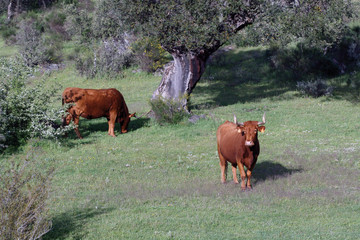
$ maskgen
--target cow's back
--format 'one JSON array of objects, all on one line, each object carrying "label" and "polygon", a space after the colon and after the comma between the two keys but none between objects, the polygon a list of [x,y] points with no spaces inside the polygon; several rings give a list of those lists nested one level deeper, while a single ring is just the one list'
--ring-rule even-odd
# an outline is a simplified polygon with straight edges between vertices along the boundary
[{"label": "cow's back", "polygon": [[71,88],[66,88],[63,93],[62,97],[63,99],[63,103],[75,103],[75,107],[82,117],[89,118],[108,117],[111,111],[118,115],[122,112],[128,112],[124,99],[121,93],[117,90],[113,88],[109,89],[93,89]]}]

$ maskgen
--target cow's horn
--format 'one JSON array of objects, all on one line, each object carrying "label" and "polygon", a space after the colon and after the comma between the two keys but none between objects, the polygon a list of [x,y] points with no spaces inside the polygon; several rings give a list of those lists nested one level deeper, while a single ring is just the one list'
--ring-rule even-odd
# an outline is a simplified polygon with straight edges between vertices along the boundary
[{"label": "cow's horn", "polygon": [[235,114],[233,114],[234,116],[234,123],[238,125],[239,126],[243,126],[244,125],[243,122],[239,123],[238,121],[237,123],[237,118]]},{"label": "cow's horn", "polygon": [[259,120],[258,125],[264,125],[266,121],[265,120],[265,111],[262,118],[262,122],[261,123]]}]

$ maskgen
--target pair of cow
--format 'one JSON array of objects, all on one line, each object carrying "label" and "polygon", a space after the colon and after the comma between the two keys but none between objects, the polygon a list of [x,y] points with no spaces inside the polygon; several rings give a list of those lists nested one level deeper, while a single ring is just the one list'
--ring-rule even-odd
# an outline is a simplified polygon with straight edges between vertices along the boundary
[{"label": "pair of cow", "polygon": [[[234,114],[234,122],[227,121],[218,127],[217,134],[217,148],[220,161],[221,175],[221,182],[225,184],[228,162],[232,165],[233,181],[239,183],[237,178],[236,169],[238,165],[241,178],[241,187],[244,191],[247,188],[252,189],[250,179],[260,151],[260,147],[258,139],[258,132],[265,132],[265,112],[261,122],[257,121],[238,122]],[[117,89],[94,89],[66,88],[62,95],[62,103],[75,103],[68,108],[67,113],[63,120],[63,126],[68,125],[72,119],[76,126],[75,131],[78,137],[82,138],[78,128],[79,118],[82,117],[89,119],[106,117],[108,121],[108,135],[115,137],[114,129],[116,121],[121,124],[121,133],[126,133],[131,117],[135,117],[135,113],[130,115],[123,96]],[[248,171],[245,173],[244,165]],[[245,184],[246,177],[248,182]]]}]

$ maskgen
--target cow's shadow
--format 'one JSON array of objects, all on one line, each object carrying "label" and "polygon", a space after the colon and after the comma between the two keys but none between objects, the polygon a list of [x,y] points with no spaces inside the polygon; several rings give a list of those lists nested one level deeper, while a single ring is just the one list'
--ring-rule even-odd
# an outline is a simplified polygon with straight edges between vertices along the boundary
[{"label": "cow's shadow", "polygon": [[279,178],[287,177],[292,174],[295,173],[303,171],[303,169],[301,168],[287,168],[282,165],[282,164],[269,161],[262,161],[264,162],[257,163],[252,173],[252,177],[256,183],[262,182],[271,179],[271,180]]},{"label": "cow's shadow", "polygon": [[[88,137],[93,133],[96,132],[102,132],[107,136],[108,127],[108,123],[106,119],[106,118],[93,119],[91,120],[81,118],[80,121],[79,126],[79,130],[81,134],[81,135],[84,139]],[[129,124],[128,129],[128,133],[130,133],[145,126],[149,123],[150,119],[148,118],[140,118],[136,119],[132,119]],[[115,125],[115,133],[117,136],[121,135],[121,128],[118,122]],[[77,138],[77,137],[74,131],[71,131],[69,135],[70,138]]]}]

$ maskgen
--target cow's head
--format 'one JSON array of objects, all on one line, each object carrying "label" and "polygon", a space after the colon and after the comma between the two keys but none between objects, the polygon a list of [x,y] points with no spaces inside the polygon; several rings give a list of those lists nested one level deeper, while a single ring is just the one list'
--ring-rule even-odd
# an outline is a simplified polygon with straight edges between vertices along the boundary
[{"label": "cow's head", "polygon": [[127,133],[127,129],[131,118],[134,117],[136,117],[136,113],[132,113],[134,114],[129,114],[129,115],[124,118],[126,119],[122,119],[120,120],[121,128],[121,132],[123,133]]},{"label": "cow's head", "polygon": [[257,141],[257,137],[258,131],[263,132],[265,131],[265,126],[261,126],[265,124],[265,112],[263,116],[261,123],[260,121],[254,121],[240,122],[242,123],[237,122],[235,114],[234,115],[234,121],[237,125],[237,128],[238,132],[244,136],[245,136],[245,146],[249,146],[249,147],[253,146],[256,141]]}]

